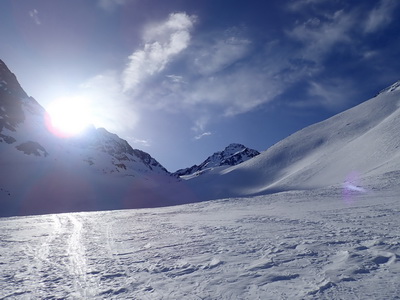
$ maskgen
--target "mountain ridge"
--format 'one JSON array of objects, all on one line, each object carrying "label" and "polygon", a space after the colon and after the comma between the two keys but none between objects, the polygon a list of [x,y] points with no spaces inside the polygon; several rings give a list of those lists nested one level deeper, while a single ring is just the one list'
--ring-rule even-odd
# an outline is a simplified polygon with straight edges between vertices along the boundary
[{"label": "mountain ridge", "polygon": [[199,165],[194,165],[188,168],[180,169],[173,173],[174,176],[179,177],[191,175],[197,176],[202,174],[208,170],[215,167],[226,166],[233,166],[248,160],[260,154],[257,150],[251,149],[241,144],[235,143],[231,143],[221,151],[216,152],[207,158]]},{"label": "mountain ridge", "polygon": [[128,142],[102,128],[89,128],[77,137],[63,138],[55,136],[49,129],[47,112],[35,99],[27,95],[6,65],[0,59],[0,160],[2,171],[0,182],[0,216],[6,216],[81,211],[135,208],[174,205],[214,199],[250,196],[294,190],[303,190],[325,188],[329,186],[352,188],[358,192],[380,188],[396,181],[400,168],[400,80],[383,90],[375,97],[323,121],[299,130],[261,153],[239,144],[230,144],[222,151],[215,152],[199,165],[179,170],[172,174],[148,153],[131,147]]},{"label": "mountain ridge", "polygon": [[[3,61],[0,61],[0,161],[2,172],[0,187],[4,192],[0,193],[0,216],[36,214],[93,210],[117,209],[162,206],[195,201],[189,191],[185,192],[185,187],[174,177],[155,159],[149,154],[141,150],[132,148],[127,141],[103,128],[90,127],[75,137],[60,137],[53,134],[46,110],[33,98],[28,96],[19,84],[17,78],[8,68]],[[179,198],[177,194],[182,194],[185,198]]]}]

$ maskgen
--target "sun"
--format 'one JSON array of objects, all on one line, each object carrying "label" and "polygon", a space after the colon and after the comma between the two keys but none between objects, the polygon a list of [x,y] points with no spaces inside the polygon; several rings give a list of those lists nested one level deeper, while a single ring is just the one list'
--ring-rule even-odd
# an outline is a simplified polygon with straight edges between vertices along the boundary
[{"label": "sun", "polygon": [[60,98],[50,103],[46,108],[48,114],[46,122],[49,130],[57,136],[66,137],[70,137],[78,135],[84,131],[91,124],[92,116],[88,101],[80,97],[63,97],[65,98]]}]

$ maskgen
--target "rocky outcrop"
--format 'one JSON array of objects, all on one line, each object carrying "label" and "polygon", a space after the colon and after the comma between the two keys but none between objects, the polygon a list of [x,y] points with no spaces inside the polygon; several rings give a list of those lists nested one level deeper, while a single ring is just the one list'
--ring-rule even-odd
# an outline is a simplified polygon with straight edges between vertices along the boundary
[{"label": "rocky outcrop", "polygon": [[223,150],[215,153],[209,157],[199,165],[194,165],[194,166],[176,171],[173,175],[177,177],[195,174],[199,175],[203,173],[207,170],[211,168],[222,166],[233,166],[241,163],[247,160],[260,154],[257,150],[252,149],[248,148],[241,144],[232,143]]}]

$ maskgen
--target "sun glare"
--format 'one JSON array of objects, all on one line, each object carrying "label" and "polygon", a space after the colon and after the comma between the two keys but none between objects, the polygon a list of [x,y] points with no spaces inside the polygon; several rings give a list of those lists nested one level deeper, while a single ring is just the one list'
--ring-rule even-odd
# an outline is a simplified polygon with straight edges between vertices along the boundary
[{"label": "sun glare", "polygon": [[48,105],[47,108],[48,116],[47,125],[50,131],[59,136],[65,137],[69,137],[74,136],[79,134],[87,128],[91,123],[91,111],[87,102],[85,99],[78,97],[69,97],[67,98],[61,98],[56,100]]}]

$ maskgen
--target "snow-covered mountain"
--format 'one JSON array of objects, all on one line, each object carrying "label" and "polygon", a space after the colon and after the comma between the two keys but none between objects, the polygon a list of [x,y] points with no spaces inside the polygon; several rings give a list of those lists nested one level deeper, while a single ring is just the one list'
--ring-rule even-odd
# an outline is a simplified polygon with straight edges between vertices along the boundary
[{"label": "snow-covered mountain", "polygon": [[353,108],[297,132],[260,154],[241,145],[233,144],[209,157],[201,165],[177,171],[173,176],[147,153],[134,149],[124,140],[104,129],[89,128],[77,138],[59,138],[49,130],[47,112],[31,97],[23,91],[14,74],[0,60],[0,215],[34,214],[56,212],[151,207],[186,203],[212,199],[257,195],[292,190],[306,190],[345,184],[350,189],[361,191],[372,188],[377,185],[392,186],[398,184],[400,171],[400,81],[380,92],[377,96]]},{"label": "snow-covered mountain", "polygon": [[19,84],[15,76],[1,60],[0,62],[0,164],[1,168],[0,191],[0,215],[30,214],[54,212],[109,209],[158,206],[176,204],[189,199],[176,197],[176,191],[182,192],[181,184],[164,167],[148,154],[140,150],[134,149],[124,140],[102,128],[89,128],[79,136],[72,138],[61,138],[53,134],[49,124],[49,119],[46,112],[34,98],[28,96]]},{"label": "snow-covered mountain", "polygon": [[253,195],[278,192],[288,190],[311,189],[333,185],[347,184],[357,189],[357,185],[368,185],[368,182],[376,182],[377,177],[381,180],[390,177],[391,184],[395,184],[393,180],[400,174],[400,82],[396,82],[373,98],[357,106],[336,115],[326,120],[303,129],[286,138],[259,155],[239,165],[230,167],[218,167],[213,169],[201,176],[191,178],[186,182],[202,199],[211,199]]},{"label": "snow-covered mountain", "polygon": [[189,176],[187,175],[197,176],[213,168],[223,166],[233,166],[237,165],[254,157],[260,154],[257,150],[252,149],[248,148],[243,145],[235,143],[229,145],[222,151],[217,152],[210,156],[199,165],[195,165],[191,167],[179,170],[172,174],[178,177],[183,176]]}]

